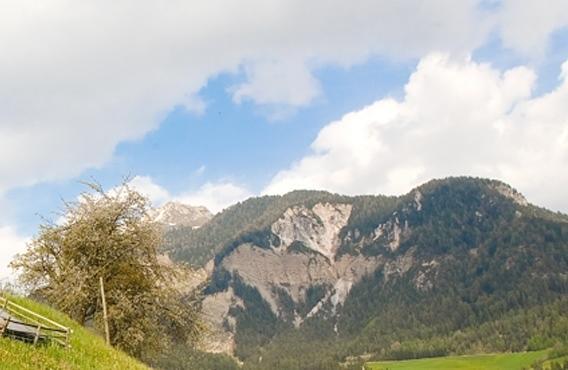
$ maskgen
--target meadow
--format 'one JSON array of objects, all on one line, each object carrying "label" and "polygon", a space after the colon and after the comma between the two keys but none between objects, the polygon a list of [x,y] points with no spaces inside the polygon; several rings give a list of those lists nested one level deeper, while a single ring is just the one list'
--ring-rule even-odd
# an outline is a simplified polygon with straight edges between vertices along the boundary
[{"label": "meadow", "polygon": [[385,361],[369,363],[365,365],[365,370],[518,370],[530,367],[535,361],[547,359],[548,350],[539,351],[518,353],[494,354],[489,354],[466,356],[455,356],[399,361]]},{"label": "meadow", "polygon": [[107,345],[101,337],[80,325],[62,313],[46,306],[27,299],[16,297],[9,297],[9,299],[50,319],[72,328],[73,332],[70,338],[70,348],[65,348],[56,344],[36,346],[7,338],[0,338],[0,369],[28,370],[53,369],[110,369],[141,370],[148,369],[146,366],[122,352]]}]

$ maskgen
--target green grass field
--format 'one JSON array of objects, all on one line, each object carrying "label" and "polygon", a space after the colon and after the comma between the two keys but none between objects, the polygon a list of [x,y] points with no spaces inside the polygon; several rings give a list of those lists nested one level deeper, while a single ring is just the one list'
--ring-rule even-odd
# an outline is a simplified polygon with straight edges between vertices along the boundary
[{"label": "green grass field", "polygon": [[147,367],[125,354],[106,345],[103,339],[78,324],[65,315],[44,305],[26,299],[10,297],[10,300],[73,329],[73,333],[70,338],[71,348],[65,349],[58,345],[40,346],[35,347],[29,344],[5,338],[0,338],[0,369],[27,369],[31,370],[42,369],[60,369],[64,370],[85,369],[148,369]]},{"label": "green grass field", "polygon": [[391,361],[375,362],[366,364],[366,369],[371,370],[463,370],[519,370],[530,365],[537,360],[542,360],[547,357],[548,349],[543,351],[501,354],[476,355],[470,356],[453,356],[434,358],[399,361]]}]

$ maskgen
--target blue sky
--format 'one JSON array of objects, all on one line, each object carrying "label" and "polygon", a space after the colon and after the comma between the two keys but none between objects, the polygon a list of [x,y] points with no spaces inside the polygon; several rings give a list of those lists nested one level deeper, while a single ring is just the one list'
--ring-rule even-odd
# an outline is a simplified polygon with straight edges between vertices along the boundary
[{"label": "blue sky", "polygon": [[347,113],[369,104],[385,96],[400,96],[404,84],[416,63],[412,61],[401,63],[388,62],[378,59],[348,68],[326,67],[314,72],[323,87],[324,95],[308,107],[292,108],[282,117],[273,117],[273,107],[258,107],[251,103],[234,103],[226,90],[243,76],[224,74],[214,78],[200,91],[200,95],[207,104],[205,111],[200,113],[189,111],[183,107],[173,107],[156,130],[150,132],[141,139],[119,143],[111,159],[100,168],[84,170],[79,176],[61,181],[42,183],[9,191],[6,196],[14,206],[14,218],[24,232],[33,233],[43,216],[53,217],[53,212],[60,209],[62,199],[73,199],[85,188],[78,181],[94,179],[108,188],[114,186],[127,176],[148,176],[173,194],[197,189],[206,182],[230,181],[246,188],[257,195],[277,172],[308,153],[310,144],[323,126]]},{"label": "blue sky", "polygon": [[171,200],[209,206],[215,212],[246,197],[269,193],[282,193],[299,188],[320,189],[349,194],[374,193],[400,194],[433,177],[468,175],[498,178],[518,188],[534,203],[567,213],[568,205],[564,190],[568,184],[568,64],[568,2],[551,0],[545,8],[538,0],[464,1],[435,0],[425,5],[420,0],[340,2],[263,1],[247,0],[238,5],[217,1],[192,6],[178,1],[162,7],[148,0],[115,4],[94,1],[76,2],[52,0],[39,5],[31,1],[7,1],[0,16],[0,198],[0,246],[8,257],[21,250],[44,216],[52,217],[63,199],[74,199],[83,188],[79,181],[93,178],[110,189],[127,176],[158,205]]}]

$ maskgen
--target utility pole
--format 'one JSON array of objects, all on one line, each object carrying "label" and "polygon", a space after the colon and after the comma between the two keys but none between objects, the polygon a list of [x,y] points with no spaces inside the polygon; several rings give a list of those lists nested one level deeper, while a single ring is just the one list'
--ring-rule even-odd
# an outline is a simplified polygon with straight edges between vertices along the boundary
[{"label": "utility pole", "polygon": [[100,277],[100,284],[101,294],[103,309],[104,322],[105,332],[106,343],[110,346],[110,338],[108,320],[106,302],[104,286],[102,277]]}]

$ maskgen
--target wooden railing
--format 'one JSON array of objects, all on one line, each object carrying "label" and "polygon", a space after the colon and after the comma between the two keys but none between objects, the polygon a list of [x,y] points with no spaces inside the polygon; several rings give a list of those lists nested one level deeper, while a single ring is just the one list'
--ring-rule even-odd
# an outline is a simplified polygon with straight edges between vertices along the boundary
[{"label": "wooden railing", "polygon": [[0,296],[0,312],[3,312],[5,317],[0,317],[0,336],[9,336],[36,344],[41,341],[52,341],[65,347],[69,347],[69,337],[71,333],[71,329],[15,303],[7,298]]}]

